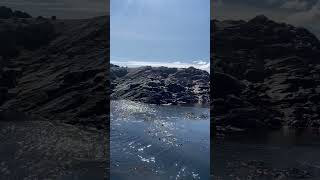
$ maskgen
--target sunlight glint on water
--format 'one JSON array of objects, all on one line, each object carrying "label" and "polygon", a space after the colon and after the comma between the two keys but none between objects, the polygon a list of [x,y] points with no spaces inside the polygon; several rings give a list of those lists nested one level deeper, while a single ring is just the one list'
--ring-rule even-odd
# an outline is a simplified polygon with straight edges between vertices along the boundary
[{"label": "sunlight glint on water", "polygon": [[147,179],[209,179],[210,151],[209,146],[210,142],[209,109],[196,107],[162,106],[149,105],[145,104],[128,101],[111,101],[111,179],[123,180],[128,179],[133,180],[142,178]]}]

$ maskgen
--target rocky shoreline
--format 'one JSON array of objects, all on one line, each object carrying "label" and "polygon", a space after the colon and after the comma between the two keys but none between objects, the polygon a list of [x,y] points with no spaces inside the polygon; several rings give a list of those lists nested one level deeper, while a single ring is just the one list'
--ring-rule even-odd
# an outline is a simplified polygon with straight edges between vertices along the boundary
[{"label": "rocky shoreline", "polygon": [[197,69],[192,67],[186,68],[153,67],[149,66],[136,68],[127,68],[111,65],[111,99],[123,99],[142,102],[150,104],[165,105],[190,105],[195,104],[208,105],[210,100],[209,93],[209,89],[210,85],[209,81],[210,77],[209,73],[203,70]]},{"label": "rocky shoreline", "polygon": [[232,128],[246,130],[255,130],[261,128],[276,129],[285,126],[289,126],[293,128],[305,128],[309,127],[316,128],[320,128],[320,107],[318,102],[320,90],[320,62],[318,58],[320,55],[320,43],[316,36],[309,32],[307,29],[295,27],[288,24],[275,22],[262,15],[260,15],[248,21],[239,21],[227,20],[223,21],[213,20],[211,22],[212,29],[211,34],[212,47],[211,68],[212,95],[213,99],[212,104],[213,110],[212,123],[217,126],[217,130],[222,132],[226,129]]},{"label": "rocky shoreline", "polygon": [[[315,129],[316,134],[319,130],[320,114],[319,98],[320,88],[320,43],[316,36],[306,29],[292,26],[288,24],[276,22],[262,15],[247,21],[222,20],[211,20],[211,76],[212,102],[211,127],[215,128],[211,133],[211,140],[215,141],[211,145],[212,151],[211,161],[216,163],[211,168],[211,178],[216,179],[250,179],[254,180],[269,179],[287,180],[296,179],[319,179],[319,168],[312,163],[315,157],[310,159],[308,156],[296,157],[297,154],[309,154],[311,149],[317,151],[316,140],[303,134],[306,130]],[[289,135],[283,134],[277,138],[290,136],[289,146],[280,140],[280,144],[274,146],[270,132],[281,131],[284,127],[289,128],[283,133],[296,129],[297,133]],[[292,143],[301,138],[312,139],[313,143]],[[262,139],[253,141],[250,145],[245,142],[247,140],[260,134]],[[290,149],[296,149],[296,153],[292,152],[288,154]],[[286,161],[290,159],[290,163],[281,163]],[[230,141],[233,137],[237,141]],[[236,139],[240,137],[244,139]]]},{"label": "rocky shoreline", "polygon": [[109,160],[108,149],[109,136],[108,132],[109,126],[108,86],[109,50],[109,16],[78,20],[66,20],[53,17],[49,18],[41,17],[34,18],[19,11],[13,11],[9,8],[1,8],[0,9],[0,128],[1,149],[0,176],[9,179],[42,179],[46,178],[61,179],[108,179],[109,170],[107,166]]},{"label": "rocky shoreline", "polygon": [[0,88],[1,92],[0,103],[0,110],[4,112],[7,111],[20,112],[43,120],[56,121],[82,126],[90,126],[104,129],[108,128],[106,119],[108,114],[108,91],[107,87],[108,83],[108,69],[109,43],[108,35],[109,29],[109,17],[98,17],[85,20],[57,20],[42,18],[1,19],[0,28],[0,36],[2,40],[0,43]]}]

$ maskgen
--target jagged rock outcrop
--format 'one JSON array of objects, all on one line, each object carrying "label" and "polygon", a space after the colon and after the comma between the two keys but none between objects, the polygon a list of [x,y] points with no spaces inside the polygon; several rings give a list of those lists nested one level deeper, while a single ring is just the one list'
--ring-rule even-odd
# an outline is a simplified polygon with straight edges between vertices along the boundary
[{"label": "jagged rock outcrop", "polygon": [[93,19],[81,20],[70,20],[28,19],[21,20],[9,19],[5,20],[0,23],[0,35],[1,39],[0,46],[1,65],[0,76],[0,88],[2,93],[0,99],[0,109],[3,111],[10,111],[14,110],[31,115],[43,120],[64,122],[84,126],[89,126],[99,128],[107,128],[108,101],[107,98],[107,86],[109,82],[107,77],[108,67],[109,47],[109,17],[98,17]]},{"label": "jagged rock outcrop", "polygon": [[212,92],[214,99],[212,103],[213,107],[213,121],[217,124],[218,128],[231,126],[246,129],[255,129],[259,127],[277,128],[286,125],[294,127],[320,127],[320,107],[316,101],[318,95],[320,91],[320,43],[317,37],[304,28],[299,28],[283,23],[278,23],[269,19],[262,15],[254,18],[248,21],[223,21],[211,20],[212,32],[211,38],[212,42],[212,82]]},{"label": "jagged rock outcrop", "polygon": [[[110,82],[108,78],[109,58],[109,17],[100,17],[83,20],[72,20],[37,18],[24,19],[10,17],[0,20],[0,124],[2,130],[0,134],[1,146],[0,164],[0,179],[69,179],[75,177],[79,179],[108,179],[108,140],[109,116],[108,95]],[[0,19],[3,12],[0,7]],[[12,14],[19,14],[17,11]]]},{"label": "jagged rock outcrop", "polygon": [[0,6],[0,19],[7,19],[15,17],[16,18],[31,18],[32,16],[25,12],[17,10],[14,11],[10,8],[4,6]]},{"label": "jagged rock outcrop", "polygon": [[2,41],[0,43],[0,56],[6,59],[19,56],[23,50],[34,50],[46,45],[52,40],[57,37],[56,31],[54,25],[48,20],[17,20],[10,19],[4,20],[0,24],[0,37]]},{"label": "jagged rock outcrop", "polygon": [[111,68],[111,73],[113,78],[111,99],[125,99],[147,103],[156,104],[170,104],[174,105],[181,104],[209,104],[209,73],[192,67],[179,69],[180,68],[156,67],[149,67],[151,66],[136,68],[125,68],[113,65]]}]

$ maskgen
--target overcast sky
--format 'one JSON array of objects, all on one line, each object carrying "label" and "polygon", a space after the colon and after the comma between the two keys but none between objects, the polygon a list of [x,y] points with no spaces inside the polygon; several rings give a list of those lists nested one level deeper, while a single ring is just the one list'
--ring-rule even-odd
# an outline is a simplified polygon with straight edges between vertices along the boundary
[{"label": "overcast sky", "polygon": [[314,33],[320,38],[320,0],[211,0],[211,5],[212,9],[211,14],[211,18],[220,19],[242,19],[247,20],[259,14],[263,14],[269,17],[274,20],[288,23],[292,24],[296,26],[301,26],[306,27]]},{"label": "overcast sky", "polygon": [[15,10],[21,10],[25,11],[34,16],[44,16],[49,17],[53,15],[62,18],[75,19],[88,18],[97,16],[101,16],[109,14],[109,0],[0,0],[0,6],[6,6],[11,8]]},{"label": "overcast sky", "polygon": [[111,62],[117,64],[133,66],[143,65],[184,67],[192,65],[201,68],[205,68],[209,69],[210,45],[210,0],[112,0],[110,5],[111,13]]}]

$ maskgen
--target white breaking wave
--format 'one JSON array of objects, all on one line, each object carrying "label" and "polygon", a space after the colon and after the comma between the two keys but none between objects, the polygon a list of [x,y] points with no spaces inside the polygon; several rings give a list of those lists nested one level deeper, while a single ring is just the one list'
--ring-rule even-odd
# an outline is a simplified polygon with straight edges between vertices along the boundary
[{"label": "white breaking wave", "polygon": [[111,60],[111,63],[117,65],[127,67],[133,67],[148,66],[159,67],[161,66],[179,68],[187,68],[192,66],[192,67],[210,72],[210,62],[201,60],[195,61],[194,61],[191,63],[186,63],[178,61],[174,62],[170,62],[144,61],[130,61],[132,60],[126,61],[115,61]]}]

